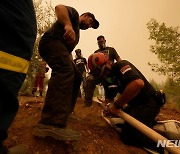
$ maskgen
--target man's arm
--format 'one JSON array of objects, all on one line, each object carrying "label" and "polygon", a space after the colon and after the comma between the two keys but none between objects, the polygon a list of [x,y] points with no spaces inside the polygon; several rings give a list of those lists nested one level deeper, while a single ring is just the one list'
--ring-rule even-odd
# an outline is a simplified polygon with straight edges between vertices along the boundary
[{"label": "man's arm", "polygon": [[64,39],[69,43],[73,43],[75,40],[75,33],[73,29],[71,21],[69,17],[69,13],[67,8],[65,7],[67,6],[62,5],[58,5],[55,7],[55,11],[57,18],[57,19],[63,26],[64,24],[64,28],[65,32],[64,35]]},{"label": "man's arm", "polygon": [[118,62],[120,62],[122,60],[117,52],[113,47],[112,50],[113,48],[114,59]]},{"label": "man's arm", "polygon": [[84,58],[84,63],[87,73],[89,73],[89,67],[88,67],[86,58]]},{"label": "man's arm", "polygon": [[116,61],[119,62],[123,59],[120,58],[120,56],[116,58]]},{"label": "man's arm", "polygon": [[138,95],[138,94],[144,86],[144,81],[141,79],[137,79],[135,80],[130,82],[126,87],[124,91],[121,96],[122,97],[119,97],[116,101],[117,104],[122,107],[130,101],[136,96]]},{"label": "man's arm", "polygon": [[72,52],[69,56],[71,61],[75,64],[75,61],[74,63]]},{"label": "man's arm", "polygon": [[85,65],[87,72],[88,73],[89,73],[89,69],[86,63]]}]

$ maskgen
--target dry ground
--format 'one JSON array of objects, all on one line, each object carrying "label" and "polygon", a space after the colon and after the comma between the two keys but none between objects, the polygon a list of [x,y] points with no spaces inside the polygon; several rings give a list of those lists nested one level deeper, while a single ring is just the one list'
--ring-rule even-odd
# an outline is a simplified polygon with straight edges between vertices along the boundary
[{"label": "dry ground", "polygon": [[[83,100],[80,98],[78,98],[77,103],[75,110],[75,114],[81,120],[75,123],[69,123],[69,126],[75,130],[79,131],[82,135],[82,139],[78,141],[69,141],[63,142],[54,140],[50,138],[44,139],[36,138],[32,135],[32,131],[35,126],[40,118],[41,110],[45,99],[38,97],[33,97],[19,96],[20,106],[19,111],[12,125],[9,130],[9,136],[5,143],[9,147],[13,146],[17,144],[26,144],[30,147],[31,154],[146,154],[147,152],[141,149],[136,147],[128,146],[122,143],[119,137],[117,132],[112,129],[104,120],[101,116],[101,108],[97,104],[93,104],[93,107],[89,108],[84,108]],[[166,107],[163,107],[159,116],[159,120],[171,119],[180,120],[180,113]]]}]

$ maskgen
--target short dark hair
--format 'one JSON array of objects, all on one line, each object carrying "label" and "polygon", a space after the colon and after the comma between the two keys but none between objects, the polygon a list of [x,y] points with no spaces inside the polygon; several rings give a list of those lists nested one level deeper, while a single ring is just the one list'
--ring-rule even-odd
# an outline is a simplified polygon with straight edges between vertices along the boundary
[{"label": "short dark hair", "polygon": [[94,26],[93,24],[92,28],[97,29],[99,27],[99,23],[96,19],[94,15],[95,14],[93,14],[89,12],[85,12],[87,13],[83,13],[81,16],[85,14],[92,18],[94,22]]},{"label": "short dark hair", "polygon": [[75,52],[77,53],[81,53],[81,49],[76,49]]},{"label": "short dark hair", "polygon": [[105,39],[106,38],[102,35],[101,35],[97,37],[97,40],[100,40],[101,38]]}]

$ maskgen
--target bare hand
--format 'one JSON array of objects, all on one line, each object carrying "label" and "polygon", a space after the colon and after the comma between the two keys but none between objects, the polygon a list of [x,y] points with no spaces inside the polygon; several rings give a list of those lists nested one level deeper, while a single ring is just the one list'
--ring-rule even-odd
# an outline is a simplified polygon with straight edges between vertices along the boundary
[{"label": "bare hand", "polygon": [[68,25],[64,27],[65,31],[64,36],[63,36],[65,40],[69,43],[73,43],[75,41],[76,35],[72,27],[73,26]]}]

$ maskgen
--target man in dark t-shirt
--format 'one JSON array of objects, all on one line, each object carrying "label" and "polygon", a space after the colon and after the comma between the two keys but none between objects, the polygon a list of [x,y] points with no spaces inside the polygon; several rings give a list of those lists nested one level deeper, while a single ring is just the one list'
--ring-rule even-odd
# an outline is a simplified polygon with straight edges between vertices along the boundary
[{"label": "man in dark t-shirt", "polygon": [[82,78],[82,84],[80,89],[81,97],[85,98],[84,97],[84,91],[86,84],[86,72],[89,72],[89,68],[87,67],[87,63],[86,58],[82,57],[81,50],[82,49],[76,49],[75,51],[76,55],[76,59],[75,57],[74,62],[81,74]]},{"label": "man in dark t-shirt", "polygon": [[[107,87],[107,83],[100,78],[98,77],[94,77],[92,70],[89,74],[88,78],[87,76],[85,91],[85,102],[84,100],[85,106],[90,107],[92,104],[92,99],[96,85],[100,84],[100,83],[102,84],[105,91],[105,98],[107,102],[111,100],[111,97],[110,99],[108,92],[109,94],[109,90],[105,87]],[[97,37],[97,42],[99,47],[100,48],[93,53],[95,53],[100,52],[106,55],[109,59],[111,61],[114,63],[115,59],[117,62],[121,60],[121,59],[116,50],[112,47],[107,47],[106,45],[106,41],[104,36],[101,35]]]},{"label": "man in dark t-shirt", "polygon": [[28,68],[30,59],[32,55],[34,44],[36,37],[36,19],[32,0],[0,0],[0,23],[1,21],[0,30],[0,153],[3,154],[11,152],[16,153],[22,153],[17,150],[22,150],[22,147],[16,146],[12,148],[7,150],[3,145],[3,141],[8,137],[7,131],[14,119],[18,110],[19,104],[17,96],[25,78]]},{"label": "man in dark t-shirt", "polygon": [[117,52],[113,47],[110,47],[106,46],[106,41],[104,36],[101,35],[97,37],[97,42],[99,47],[100,48],[93,53],[101,52],[105,54],[109,57],[109,61],[110,59],[113,63],[116,59],[117,62],[121,60],[120,57]]},{"label": "man in dark t-shirt", "polygon": [[40,41],[39,46],[39,52],[41,56],[52,70],[50,78],[48,84],[48,89],[46,95],[45,102],[44,106],[42,110],[41,118],[34,130],[33,133],[35,136],[44,137],[50,137],[54,138],[58,140],[75,140],[80,138],[80,133],[72,130],[66,127],[69,118],[74,110],[75,105],[79,91],[81,82],[81,75],[77,69],[73,61],[72,55],[71,53],[79,41],[79,33],[80,29],[85,30],[89,28],[97,29],[99,26],[99,22],[95,18],[93,14],[89,12],[84,13],[80,16],[76,9],[73,8],[73,7],[61,5],[57,5],[55,8],[55,12],[57,17],[57,21],[53,24],[51,28],[45,32]]},{"label": "man in dark t-shirt", "polygon": [[[111,102],[113,103],[109,110],[115,114],[117,114],[120,108],[133,117],[140,121],[144,124],[151,128],[157,123],[155,119],[159,112],[162,102],[156,99],[155,90],[140,71],[131,63],[128,61],[124,60],[114,63],[110,60],[103,54],[98,52],[91,55],[88,59],[88,66],[90,70],[99,70],[97,76],[99,76],[105,80],[111,79],[112,83],[116,85],[117,89],[120,94],[116,101],[114,100]],[[141,133],[129,124],[125,122],[124,126],[121,129],[121,134],[120,132],[121,140],[125,143],[131,145],[145,147],[150,148],[152,147],[156,148],[156,142],[152,141],[142,133]]]},{"label": "man in dark t-shirt", "polygon": [[82,75],[84,72],[86,72],[86,69],[88,71],[89,70],[87,66],[87,63],[86,58],[82,57],[81,49],[76,49],[75,51],[76,55],[76,59],[75,57],[74,62],[78,68],[78,69]]}]

